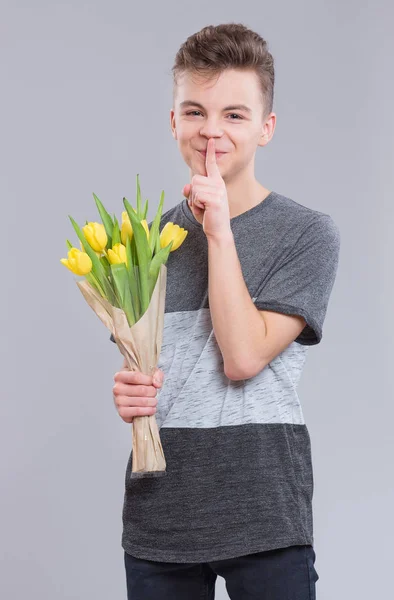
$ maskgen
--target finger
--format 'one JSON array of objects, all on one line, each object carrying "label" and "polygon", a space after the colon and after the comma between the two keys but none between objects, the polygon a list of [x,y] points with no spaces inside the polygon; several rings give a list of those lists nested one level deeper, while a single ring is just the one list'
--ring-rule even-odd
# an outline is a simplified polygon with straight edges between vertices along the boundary
[{"label": "finger", "polygon": [[202,195],[201,190],[200,192],[193,190],[193,194],[189,201],[189,205],[194,207],[197,208],[203,209],[204,207],[204,205],[198,200],[200,200]]},{"label": "finger", "polygon": [[221,192],[216,183],[216,185],[203,184],[205,185],[198,185],[193,187],[193,192],[192,197],[194,197],[194,195],[198,193],[201,197],[201,195],[206,193],[213,194],[220,194]]},{"label": "finger", "polygon": [[120,382],[129,384],[152,385],[153,381],[153,377],[144,374],[139,371],[123,370],[116,373],[114,377],[115,382],[119,381]]},{"label": "finger", "polygon": [[193,205],[202,209],[206,210],[207,206],[206,202],[207,203],[215,203],[218,195],[217,189],[209,190],[205,190],[196,193],[193,199]]},{"label": "finger", "polygon": [[147,416],[155,414],[157,410],[157,407],[150,406],[148,407],[141,407],[136,406],[130,407],[121,406],[118,410],[119,416],[123,419],[132,419],[139,416]]},{"label": "finger", "polygon": [[157,367],[155,372],[153,374],[153,385],[155,385],[157,387],[161,387],[162,383],[163,385],[164,377],[164,373],[161,369]]},{"label": "finger", "polygon": [[186,197],[187,198],[189,198],[190,193],[191,189],[191,184],[187,184],[183,187],[182,191],[182,195]]},{"label": "finger", "polygon": [[207,147],[206,160],[206,171],[208,177],[221,177],[219,168],[216,161],[215,146],[215,138],[209,138]]},{"label": "finger", "polygon": [[121,417],[123,421],[130,424],[133,423],[134,417],[128,417],[130,418],[125,417]]},{"label": "finger", "polygon": [[157,397],[144,397],[146,398],[141,397],[119,396],[116,403],[119,408],[122,407],[128,408],[139,407],[156,407],[158,403]]},{"label": "finger", "polygon": [[120,382],[116,382],[113,388],[113,393],[118,395],[131,396],[150,397],[154,397],[157,393],[157,389],[152,385],[140,385],[128,384]]}]

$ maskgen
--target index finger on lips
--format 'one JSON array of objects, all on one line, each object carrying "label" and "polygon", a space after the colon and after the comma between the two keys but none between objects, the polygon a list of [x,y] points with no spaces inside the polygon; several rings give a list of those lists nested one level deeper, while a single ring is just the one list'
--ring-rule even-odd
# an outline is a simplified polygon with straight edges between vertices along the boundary
[{"label": "index finger on lips", "polygon": [[206,168],[207,176],[210,177],[220,176],[220,171],[216,159],[215,147],[216,148],[215,138],[209,138],[207,147],[206,158]]}]

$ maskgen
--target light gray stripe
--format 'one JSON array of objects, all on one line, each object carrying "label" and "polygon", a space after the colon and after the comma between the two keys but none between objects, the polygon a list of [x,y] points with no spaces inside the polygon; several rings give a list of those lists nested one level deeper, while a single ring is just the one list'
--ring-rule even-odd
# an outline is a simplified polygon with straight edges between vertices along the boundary
[{"label": "light gray stripe", "polygon": [[163,344],[158,365],[165,375],[163,386],[157,393],[158,403],[156,417],[159,427],[194,427],[203,428],[255,423],[285,423],[304,424],[304,418],[300,401],[296,390],[309,347],[293,342],[255,377],[241,381],[232,381],[225,376],[222,356],[213,331],[210,310],[205,307],[195,311],[173,312],[165,314],[164,323]]}]

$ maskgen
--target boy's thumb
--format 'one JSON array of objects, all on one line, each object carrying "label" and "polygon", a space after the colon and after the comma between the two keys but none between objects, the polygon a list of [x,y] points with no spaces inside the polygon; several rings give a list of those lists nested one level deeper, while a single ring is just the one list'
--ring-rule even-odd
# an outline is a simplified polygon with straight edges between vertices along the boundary
[{"label": "boy's thumb", "polygon": [[157,368],[154,374],[153,378],[156,384],[161,384],[164,378],[164,372]]},{"label": "boy's thumb", "polygon": [[185,185],[182,190],[182,194],[187,198],[189,197],[191,188],[191,184],[185,184]]}]

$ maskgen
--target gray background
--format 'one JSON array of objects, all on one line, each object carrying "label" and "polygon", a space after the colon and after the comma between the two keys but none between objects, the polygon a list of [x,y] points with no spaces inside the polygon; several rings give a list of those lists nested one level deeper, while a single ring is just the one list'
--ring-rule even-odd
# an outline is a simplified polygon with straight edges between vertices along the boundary
[{"label": "gray background", "polygon": [[[276,64],[275,106],[277,125],[273,141],[256,155],[256,176],[263,185],[314,209],[329,213],[340,227],[342,238],[340,265],[325,322],[322,343],[310,349],[299,392],[311,438],[315,480],[314,513],[318,600],[366,599],[388,597],[392,552],[392,436],[393,398],[388,375],[392,369],[393,291],[388,267],[392,265],[393,183],[392,4],[379,1],[368,7],[365,1],[242,2],[199,2],[195,4],[108,1],[14,2],[0,2],[1,87],[0,188],[2,242],[1,321],[0,548],[1,556],[0,595],[4,600],[117,599],[126,598],[121,532],[124,474],[131,444],[131,428],[118,417],[112,398],[113,375],[121,366],[121,356],[102,325],[81,296],[71,274],[58,261],[66,255],[65,238],[77,241],[67,215],[72,215],[80,225],[97,217],[92,191],[120,218],[124,194],[135,204],[135,173],[140,172],[143,198],[150,198],[150,220],[164,188],[168,208],[178,203],[189,174],[170,131],[171,85],[170,71],[177,50],[186,37],[206,25],[232,21],[243,22],[267,39]],[[217,599],[227,599],[223,578],[217,581]]]}]

